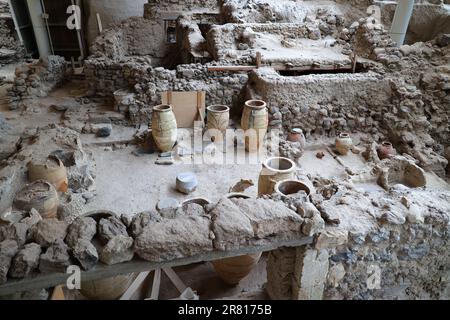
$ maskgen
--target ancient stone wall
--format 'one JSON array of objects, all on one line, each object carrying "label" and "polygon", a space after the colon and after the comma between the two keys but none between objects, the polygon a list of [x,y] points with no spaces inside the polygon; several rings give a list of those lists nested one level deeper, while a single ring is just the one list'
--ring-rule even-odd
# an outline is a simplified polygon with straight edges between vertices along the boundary
[{"label": "ancient stone wall", "polygon": [[144,17],[149,18],[153,18],[155,13],[159,11],[162,12],[182,12],[186,13],[188,11],[217,11],[219,7],[220,1],[218,0],[194,0],[172,1],[157,0],[155,1],[151,0],[146,4],[144,6]]},{"label": "ancient stone wall", "polygon": [[263,69],[251,73],[249,83],[250,90],[257,96],[268,102],[270,115],[270,126],[275,127],[283,127],[287,129],[298,127],[303,129],[307,136],[313,134],[334,136],[341,131],[350,131],[354,130],[372,132],[380,125],[382,109],[389,102],[391,91],[388,80],[374,73],[313,75],[293,77],[285,77],[270,69]]},{"label": "ancient stone wall", "polygon": [[430,190],[410,189],[397,185],[389,193],[365,192],[350,184],[331,184],[321,186],[318,190],[337,190],[331,198],[314,195],[312,200],[322,215],[333,219],[335,225],[329,224],[315,238],[314,244],[310,247],[294,249],[282,249],[270,253],[268,261],[268,282],[267,289],[270,296],[275,299],[448,299],[450,284],[448,280],[450,260],[450,256],[447,249],[449,244],[449,193]]},{"label": "ancient stone wall", "polygon": [[61,83],[64,79],[66,68],[66,63],[64,58],[59,56],[48,56],[48,57],[33,63],[22,65],[16,68],[15,74],[15,78],[13,87],[9,89],[10,101],[10,107],[13,109],[18,108],[21,101],[34,98],[32,97],[44,97],[54,88]]},{"label": "ancient stone wall", "polygon": [[6,64],[18,61],[23,58],[24,54],[24,49],[21,45],[15,34],[15,29],[12,17],[10,13],[8,2],[4,0],[0,0],[0,67],[4,64]]},{"label": "ancient stone wall", "polygon": [[195,64],[177,66],[176,70],[171,70],[160,67],[154,68],[143,58],[132,59],[125,63],[113,62],[107,59],[93,59],[86,61],[86,74],[90,87],[90,93],[100,96],[111,97],[115,90],[126,88],[132,89],[136,96],[137,104],[131,107],[130,113],[138,121],[148,122],[149,118],[140,119],[140,113],[148,114],[152,107],[161,103],[161,93],[168,90],[177,91],[206,91],[206,105],[217,104],[224,104],[237,107],[240,102],[239,95],[247,82],[248,76],[244,73],[212,73],[207,71],[207,65]]}]

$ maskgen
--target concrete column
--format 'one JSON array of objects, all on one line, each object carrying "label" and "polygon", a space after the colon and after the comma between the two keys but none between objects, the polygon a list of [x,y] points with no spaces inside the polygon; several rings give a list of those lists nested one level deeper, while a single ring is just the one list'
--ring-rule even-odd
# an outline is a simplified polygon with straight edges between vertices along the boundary
[{"label": "concrete column", "polygon": [[322,300],[326,281],[329,269],[329,255],[327,250],[316,250],[305,247],[298,247],[296,254],[296,261],[292,284],[292,298],[295,300]]},{"label": "concrete column", "polygon": [[397,44],[397,46],[403,45],[405,37],[413,10],[414,6],[414,0],[398,0],[397,6],[393,20],[390,34],[392,38]]},{"label": "concrete column", "polygon": [[292,299],[292,282],[295,266],[296,252],[296,248],[280,248],[280,249],[269,252],[267,263],[267,283],[266,290],[269,296],[273,300],[287,300]]},{"label": "concrete column", "polygon": [[46,26],[44,19],[42,17],[43,11],[40,0],[27,0],[27,3],[35,36],[38,49],[40,57],[46,57],[52,54],[51,52],[51,48]]}]

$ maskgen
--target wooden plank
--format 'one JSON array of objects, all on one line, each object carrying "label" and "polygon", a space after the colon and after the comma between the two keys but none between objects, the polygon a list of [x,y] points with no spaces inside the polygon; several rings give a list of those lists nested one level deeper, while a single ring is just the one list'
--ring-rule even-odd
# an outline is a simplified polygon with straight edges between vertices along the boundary
[{"label": "wooden plank", "polygon": [[154,275],[153,280],[150,297],[150,300],[158,300],[160,288],[161,278],[161,269],[159,268],[155,270],[154,271]]},{"label": "wooden plank", "polygon": [[[190,257],[161,262],[150,262],[139,259],[135,259],[129,262],[108,266],[100,263],[95,267],[88,271],[82,271],[81,274],[82,281],[90,281],[108,278],[123,274],[135,273],[154,270],[158,268],[174,267],[209,261],[255,253],[271,251],[281,247],[297,247],[313,243],[313,237],[304,237],[295,240],[285,241],[275,241],[270,244],[262,246],[251,246],[229,251],[212,251]],[[51,274],[39,274],[20,280],[11,280],[0,286],[0,296],[8,295],[13,293],[53,287],[61,284],[65,284],[70,274],[62,273],[53,273]]]},{"label": "wooden plank", "polygon": [[259,68],[261,67],[262,63],[262,56],[261,52],[256,52],[256,67]]},{"label": "wooden plank", "polygon": [[[262,65],[262,67],[267,67],[272,68],[277,71],[313,71],[315,70],[322,71],[345,70],[352,71],[352,64],[345,64],[341,66],[331,65],[322,65],[317,67],[309,65],[307,66],[302,66],[290,67],[283,65],[279,65],[276,64],[272,65]],[[211,66],[206,69],[210,72],[220,71],[225,72],[252,71],[259,68],[256,66]]]},{"label": "wooden plank", "polygon": [[121,300],[130,300],[133,295],[141,286],[148,276],[150,272],[148,271],[147,271],[139,274],[130,286],[122,296],[120,299]]},{"label": "wooden plank", "polygon": [[[199,91],[200,93],[196,91],[188,92],[190,91],[182,92],[178,92],[166,91],[161,93],[161,98],[162,104],[168,104],[172,105],[174,114],[176,118],[178,128],[193,128],[194,122],[198,119],[199,111],[201,116],[200,119],[204,119],[206,110],[206,93],[203,91]],[[200,108],[197,106],[200,105]]]},{"label": "wooden plank", "polygon": [[214,72],[219,71],[217,72],[226,71],[251,71],[257,69],[257,66],[211,66],[206,69],[210,72]]},{"label": "wooden plank", "polygon": [[61,285],[59,285],[54,288],[52,293],[51,300],[65,300],[65,294],[64,296],[63,286]]},{"label": "wooden plank", "polygon": [[163,268],[163,270],[168,277],[180,293],[180,294],[184,292],[187,288],[187,287],[183,282],[173,270],[172,268]]},{"label": "wooden plank", "polygon": [[101,18],[99,13],[96,13],[97,24],[98,28],[99,34],[102,33],[103,29]]}]

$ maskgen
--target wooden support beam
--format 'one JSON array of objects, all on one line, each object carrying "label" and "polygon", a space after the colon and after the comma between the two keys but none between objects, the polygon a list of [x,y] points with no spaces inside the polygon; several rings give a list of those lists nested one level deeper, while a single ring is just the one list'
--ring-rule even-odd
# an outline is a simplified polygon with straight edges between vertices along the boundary
[{"label": "wooden support beam", "polygon": [[158,300],[159,296],[160,287],[161,281],[161,269],[159,268],[155,270],[154,273],[153,281],[150,296],[150,300]]},{"label": "wooden support beam", "polygon": [[101,18],[99,13],[96,13],[97,24],[99,33],[100,34],[102,33],[103,29]]},{"label": "wooden support beam", "polygon": [[262,63],[262,56],[261,52],[257,51],[259,52],[256,52],[256,67],[259,68],[261,67]]},{"label": "wooden support beam", "polygon": [[[353,64],[347,64],[339,66],[333,65],[307,66],[303,66],[291,67],[283,65],[264,65],[259,67],[267,67],[272,68],[277,71],[328,71],[345,70],[351,72],[352,70]],[[206,69],[210,72],[233,72],[248,71],[252,71],[258,69],[258,66],[211,66]]]},{"label": "wooden support beam", "polygon": [[63,286],[61,285],[59,285],[54,288],[51,296],[51,300],[65,300],[65,294],[64,296]]},{"label": "wooden support beam", "polygon": [[173,270],[172,268],[163,268],[163,270],[168,277],[180,293],[180,294],[184,292],[187,288],[187,287],[183,282]]},{"label": "wooden support beam", "polygon": [[131,298],[140,287],[147,278],[150,272],[148,270],[147,272],[143,272],[139,274],[130,286],[122,296],[120,299],[121,300],[130,300]]},{"label": "wooden support beam", "polygon": [[[113,277],[117,275],[150,271],[160,268],[182,266],[202,262],[212,261],[227,258],[275,250],[281,247],[297,247],[313,243],[313,237],[303,237],[294,240],[284,241],[276,241],[260,246],[254,246],[242,247],[236,250],[224,251],[212,251],[190,257],[160,262],[151,262],[138,259],[123,263],[110,266],[106,265],[100,263],[92,269],[88,271],[81,271],[81,277],[82,281],[93,281]],[[66,283],[67,279],[71,274],[61,273],[40,274],[40,273],[18,280],[10,280],[6,283],[0,286],[0,296],[12,294],[17,292],[28,291],[45,288],[49,288]]]}]

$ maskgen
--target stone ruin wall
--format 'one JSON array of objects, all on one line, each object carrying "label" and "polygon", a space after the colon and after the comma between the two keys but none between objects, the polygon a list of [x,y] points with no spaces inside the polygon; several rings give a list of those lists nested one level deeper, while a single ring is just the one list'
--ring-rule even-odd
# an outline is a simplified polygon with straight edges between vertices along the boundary
[{"label": "stone ruin wall", "polygon": [[305,248],[282,249],[269,253],[267,293],[274,299],[352,299],[361,300],[384,299],[448,299],[450,292],[450,256],[448,251],[449,239],[449,192],[438,193],[431,191],[413,191],[396,187],[386,197],[376,193],[361,192],[350,185],[335,186],[339,194],[328,199],[315,196],[313,202],[321,212],[339,213],[340,225],[328,226],[315,238],[314,244]]},{"label": "stone ruin wall", "polygon": [[137,58],[125,63],[113,62],[109,60],[87,60],[85,70],[90,88],[90,94],[106,97],[112,97],[114,92],[119,89],[128,88],[135,92],[135,96],[138,103],[130,108],[129,112],[133,123],[146,123],[150,121],[152,107],[161,103],[161,93],[168,90],[177,91],[206,91],[206,105],[223,104],[234,106],[240,105],[240,95],[247,82],[248,76],[244,73],[212,73],[207,71],[207,66],[199,64],[181,65],[177,66],[176,70],[169,70],[161,67],[153,68],[145,58]]},{"label": "stone ruin wall", "polygon": [[16,68],[15,75],[16,75],[13,86],[9,89],[10,107],[12,109],[16,109],[20,106],[21,102],[32,99],[35,97],[45,97],[53,89],[62,83],[64,79],[66,70],[66,62],[64,57],[56,56],[50,56],[33,63],[24,64]]},{"label": "stone ruin wall", "polygon": [[164,12],[177,11],[181,12],[192,11],[218,11],[220,4],[220,0],[185,0],[181,1],[149,0],[147,4],[144,5],[144,18],[153,17],[154,13],[159,11]]},{"label": "stone ruin wall", "polygon": [[249,89],[258,97],[268,102],[270,115],[270,126],[276,128],[282,127],[287,130],[297,127],[302,128],[307,136],[314,135],[328,136],[332,137],[342,131],[348,131],[352,132],[356,130],[374,134],[381,125],[381,115],[382,109],[389,101],[391,90],[388,80],[374,73],[364,74],[313,75],[297,77],[283,77],[273,71],[267,74],[255,72],[250,75]]},{"label": "stone ruin wall", "polygon": [[4,0],[0,0],[0,68],[3,64],[7,64],[19,61],[24,57],[24,49],[18,40],[14,29],[15,29],[12,17],[10,11],[8,2]]}]

